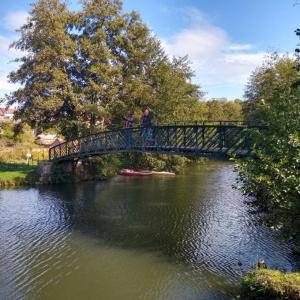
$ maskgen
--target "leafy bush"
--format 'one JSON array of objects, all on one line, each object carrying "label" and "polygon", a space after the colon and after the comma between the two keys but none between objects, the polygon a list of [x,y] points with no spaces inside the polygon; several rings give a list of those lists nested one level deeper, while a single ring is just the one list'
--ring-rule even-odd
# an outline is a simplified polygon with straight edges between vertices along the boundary
[{"label": "leafy bush", "polygon": [[27,159],[26,154],[30,152],[32,156],[32,160],[38,161],[40,160],[44,160],[48,158],[48,150],[42,147],[35,144],[35,136],[33,131],[28,125],[20,126],[20,124],[15,124],[12,122],[6,122],[4,123],[0,123],[0,162],[4,163],[7,162],[11,163],[14,162],[26,162]]},{"label": "leafy bush", "polygon": [[[280,59],[268,65],[270,68],[263,68],[259,73],[259,78],[252,79],[250,83],[252,92],[255,97],[248,100],[251,105],[251,115],[254,119],[259,116],[264,116],[263,121],[269,125],[266,130],[251,130],[253,145],[253,151],[255,157],[238,162],[242,187],[245,193],[255,196],[257,200],[253,203],[265,212],[263,221],[268,225],[280,230],[285,238],[295,242],[296,248],[300,246],[300,142],[300,87],[293,86],[293,80],[290,80],[291,73],[295,72],[295,69],[291,70],[291,61],[287,59],[285,67],[284,62]],[[269,76],[278,70],[279,67],[287,72],[277,77]],[[259,102],[259,109],[254,109],[258,105],[257,98],[257,94],[269,100]],[[272,82],[270,83],[271,91],[269,95],[268,83],[269,77]],[[280,78],[285,75],[288,78]],[[266,73],[266,77],[262,76]]]},{"label": "leafy bush", "polygon": [[132,153],[124,156],[127,167],[131,167],[139,169],[147,169],[159,171],[168,171],[179,172],[184,166],[191,161],[187,158],[182,156],[172,155],[157,154],[137,153]]},{"label": "leafy bush", "polygon": [[36,149],[36,145],[28,146],[21,144],[16,144],[15,146],[9,147],[1,146],[0,144],[0,163],[11,163],[18,162],[23,163],[27,162],[26,155],[29,152],[32,156],[32,160],[30,160],[30,165],[32,162],[36,163],[36,161],[49,159],[48,158],[48,149],[42,148],[41,147],[37,148]]},{"label": "leafy bush", "polygon": [[248,275],[243,278],[242,283],[242,289],[240,298],[246,300],[257,300],[272,299],[276,300],[283,299],[300,299],[300,273],[285,273],[278,271],[265,269],[263,270],[256,270],[252,272]]},{"label": "leafy bush", "polygon": [[90,158],[89,160],[92,165],[94,165],[95,171],[95,179],[99,179],[101,180],[106,179],[113,176],[117,174],[117,171],[120,166],[121,162],[120,163],[119,157],[111,155],[106,155],[106,156]]},{"label": "leafy bush", "polygon": [[0,124],[0,137],[2,141],[2,143],[4,143],[9,146],[15,145],[16,143],[20,143],[24,145],[31,145],[33,144],[35,140],[35,136],[34,132],[30,126],[26,124],[21,125],[20,123],[16,124],[11,121],[12,122],[5,122]]}]

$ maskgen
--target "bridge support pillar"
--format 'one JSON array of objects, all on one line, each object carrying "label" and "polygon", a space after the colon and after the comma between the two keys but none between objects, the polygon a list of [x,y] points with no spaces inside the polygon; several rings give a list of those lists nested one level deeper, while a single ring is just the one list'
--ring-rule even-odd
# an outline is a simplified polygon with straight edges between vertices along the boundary
[{"label": "bridge support pillar", "polygon": [[37,168],[38,183],[42,184],[46,184],[50,183],[51,179],[51,175],[53,164],[53,162],[51,161],[40,161]]},{"label": "bridge support pillar", "polygon": [[62,176],[66,176],[66,177],[70,175],[72,176],[74,175],[75,167],[75,162],[71,161],[58,162],[50,161],[40,161],[37,168],[38,183],[41,184],[47,184],[56,183],[58,178],[54,178],[59,174],[55,174],[58,173]]},{"label": "bridge support pillar", "polygon": [[37,171],[38,179],[38,183],[41,184],[61,183],[66,182],[77,182],[84,181],[93,180],[97,179],[97,170],[95,162],[91,161],[87,159],[85,160],[81,160],[75,161],[71,160],[54,162],[56,161],[41,161],[38,166]]}]

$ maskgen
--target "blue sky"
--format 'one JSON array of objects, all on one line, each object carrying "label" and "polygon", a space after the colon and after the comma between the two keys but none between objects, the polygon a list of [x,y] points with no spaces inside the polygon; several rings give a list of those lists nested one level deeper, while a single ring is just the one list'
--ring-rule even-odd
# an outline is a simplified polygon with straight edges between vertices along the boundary
[{"label": "blue sky", "polygon": [[[299,17],[300,11],[300,5],[294,6],[295,0],[171,0],[153,0],[149,1],[133,0],[124,0],[124,7],[125,11],[135,10],[139,12],[144,20],[162,42],[168,54],[181,56],[188,55],[195,73],[194,82],[200,85],[202,89],[207,93],[206,98],[218,97],[239,98],[243,96],[244,87],[251,72],[260,64],[267,53],[275,50],[282,53],[293,53],[298,40],[294,33],[295,28],[300,27]],[[13,50],[8,51],[8,45],[19,36],[14,32],[26,19],[32,0],[17,0],[11,1],[1,0],[0,11],[0,97],[17,87],[8,83],[6,77],[9,71],[15,69],[16,65],[8,62],[20,54]],[[78,0],[68,0],[70,6],[74,9],[78,8]]]}]

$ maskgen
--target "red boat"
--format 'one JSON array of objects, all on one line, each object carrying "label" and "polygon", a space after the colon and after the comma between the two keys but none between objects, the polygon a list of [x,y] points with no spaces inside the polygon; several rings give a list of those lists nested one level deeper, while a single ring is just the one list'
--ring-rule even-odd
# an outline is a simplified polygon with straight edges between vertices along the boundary
[{"label": "red boat", "polygon": [[123,169],[121,170],[120,170],[119,174],[123,176],[151,176],[153,173],[150,171],[139,171],[131,169]]}]

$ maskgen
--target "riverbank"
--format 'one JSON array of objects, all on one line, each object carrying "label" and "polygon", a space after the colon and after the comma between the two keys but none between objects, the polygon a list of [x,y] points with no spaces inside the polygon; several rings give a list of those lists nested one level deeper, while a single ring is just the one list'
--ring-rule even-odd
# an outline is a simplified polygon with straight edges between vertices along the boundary
[{"label": "riverbank", "polygon": [[26,185],[49,184],[58,184],[76,182],[106,180],[118,174],[119,170],[125,168],[146,169],[156,171],[166,171],[180,173],[188,165],[194,163],[199,163],[200,160],[191,160],[185,157],[175,156],[170,157],[165,155],[137,154],[122,154],[124,155],[113,156],[109,155],[101,157],[96,157],[78,161],[75,163],[69,161],[61,163],[42,161],[37,165],[28,165],[23,162],[13,163],[4,163],[0,164],[0,188],[6,188]]},{"label": "riverbank", "polygon": [[31,185],[35,182],[34,181],[36,166],[34,165],[28,165],[24,163],[1,163],[0,166],[0,188],[5,188],[21,186],[27,185]]},{"label": "riverbank", "polygon": [[242,289],[240,299],[248,300],[267,299],[300,299],[300,272],[286,273],[277,270],[265,269],[259,269],[253,271],[243,278],[242,283]]}]

